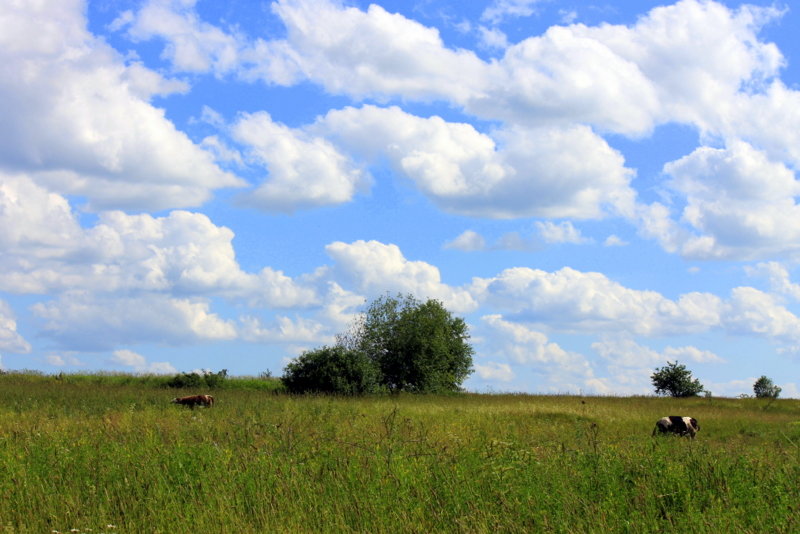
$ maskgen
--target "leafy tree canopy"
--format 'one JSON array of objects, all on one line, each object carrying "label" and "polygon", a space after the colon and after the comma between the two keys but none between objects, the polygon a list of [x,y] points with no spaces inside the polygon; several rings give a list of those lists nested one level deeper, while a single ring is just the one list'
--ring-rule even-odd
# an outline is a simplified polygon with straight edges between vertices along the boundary
[{"label": "leafy tree canopy", "polygon": [[668,362],[666,366],[656,369],[651,378],[656,394],[663,395],[668,395],[674,397],[690,397],[695,396],[702,392],[704,388],[698,379],[692,379],[692,373],[687,369],[685,365],[679,365],[677,361],[672,363]]},{"label": "leafy tree canopy", "polygon": [[758,398],[769,398],[776,399],[779,395],[781,391],[781,388],[775,385],[771,379],[763,375],[755,382],[753,387],[755,396]]},{"label": "leafy tree canopy", "polygon": [[338,342],[342,345],[364,353],[380,370],[383,385],[391,391],[430,392],[447,392],[458,391],[464,381],[472,371],[472,357],[474,350],[468,342],[469,337],[467,325],[463,319],[453,316],[438,300],[432,299],[422,302],[411,295],[392,297],[385,295],[371,302],[366,311],[351,327],[348,332],[338,337]]}]

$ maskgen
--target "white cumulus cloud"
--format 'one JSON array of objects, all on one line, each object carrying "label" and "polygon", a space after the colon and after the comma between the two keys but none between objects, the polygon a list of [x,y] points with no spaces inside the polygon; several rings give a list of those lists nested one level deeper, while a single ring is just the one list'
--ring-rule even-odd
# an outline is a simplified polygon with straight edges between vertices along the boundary
[{"label": "white cumulus cloud", "polygon": [[666,165],[664,171],[670,178],[669,187],[683,196],[687,202],[680,219],[689,227],[690,234],[685,237],[680,250],[686,256],[704,259],[746,259],[769,256],[779,253],[799,253],[798,243],[800,236],[800,207],[794,199],[800,194],[800,183],[793,172],[783,164],[771,161],[764,153],[743,142],[732,142],[728,148],[720,149],[701,147],[689,155]]},{"label": "white cumulus cloud", "polygon": [[246,196],[245,202],[249,205],[268,211],[291,213],[299,209],[342,203],[352,200],[357,192],[366,190],[372,181],[369,175],[355,165],[346,155],[341,153],[329,142],[323,138],[311,135],[304,130],[292,129],[274,122],[266,111],[242,116],[232,128],[233,138],[245,145],[250,159],[268,169],[268,176],[258,188]]},{"label": "white cumulus cloud", "polygon": [[374,241],[359,241],[351,243],[335,242],[326,247],[326,251],[335,263],[331,274],[336,280],[372,297],[379,296],[384,293],[410,293],[423,300],[430,298],[441,300],[446,307],[455,312],[463,312],[475,310],[476,303],[468,291],[450,286],[442,282],[438,268],[426,262],[407,260],[398,246]]},{"label": "white cumulus cloud", "polygon": [[41,322],[42,333],[64,347],[79,350],[109,350],[121,345],[128,345],[136,343],[160,343],[176,345],[236,339],[237,333],[234,323],[226,320],[211,312],[209,301],[201,299],[181,299],[155,295],[136,297],[104,298],[82,292],[68,292],[56,300],[36,304],[31,308]]},{"label": "white cumulus cloud", "polygon": [[472,230],[466,230],[454,239],[445,244],[445,248],[466,251],[480,251],[486,249],[486,240],[479,234]]},{"label": "white cumulus cloud", "polygon": [[445,210],[472,216],[503,218],[535,216],[556,217],[599,218],[611,213],[631,213],[636,195],[630,187],[632,172],[624,167],[624,158],[587,127],[530,129],[524,128],[496,130],[492,136],[478,132],[471,124],[447,122],[439,117],[422,118],[409,114],[397,107],[383,108],[369,105],[332,111],[318,121],[316,128],[347,149],[366,158],[388,157],[396,170],[413,181],[420,190]]},{"label": "white cumulus cloud", "polygon": [[119,365],[130,368],[139,373],[162,374],[169,374],[176,373],[177,369],[172,366],[169,362],[148,362],[144,356],[133,351],[125,349],[121,349],[113,352],[111,360],[113,364]]},{"label": "white cumulus cloud", "polygon": [[6,301],[0,300],[0,352],[27,353],[31,351],[31,346],[17,331],[17,324],[13,311]]},{"label": "white cumulus cloud", "polygon": [[509,364],[505,363],[487,362],[485,365],[476,363],[474,365],[475,373],[482,379],[490,381],[509,382],[515,378],[515,374]]},{"label": "white cumulus cloud", "polygon": [[129,66],[107,43],[87,33],[82,2],[68,0],[55,3],[25,2],[0,6],[0,100],[4,101],[0,109],[0,158],[6,168],[31,174],[40,183],[60,192],[86,196],[92,208],[159,209],[199,205],[209,199],[214,189],[243,185],[241,180],[217,167],[211,155],[196,145],[164,117],[164,112],[148,102],[153,95],[167,92],[170,84],[140,65]]},{"label": "white cumulus cloud", "polygon": [[579,229],[575,228],[573,224],[569,221],[563,221],[557,224],[550,221],[536,222],[536,226],[542,239],[547,243],[556,244],[560,243],[581,244],[589,242],[587,238],[583,237]]},{"label": "white cumulus cloud", "polygon": [[597,272],[581,272],[567,267],[553,272],[525,268],[512,268],[503,271],[494,278],[475,278],[471,291],[483,305],[491,305],[527,322],[545,324],[560,330],[592,332],[600,331],[627,332],[643,335],[705,331],[720,324],[722,300],[709,293],[688,293],[673,301],[656,292],[629,289]]}]

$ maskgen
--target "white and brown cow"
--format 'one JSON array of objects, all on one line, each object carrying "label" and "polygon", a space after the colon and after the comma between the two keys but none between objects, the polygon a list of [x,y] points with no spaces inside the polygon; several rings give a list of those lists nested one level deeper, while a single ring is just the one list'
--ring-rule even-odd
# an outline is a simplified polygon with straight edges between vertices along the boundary
[{"label": "white and brown cow", "polygon": [[700,428],[696,419],[684,416],[666,416],[657,421],[652,434],[654,436],[659,432],[662,434],[671,433],[683,436],[690,436],[693,440]]},{"label": "white and brown cow", "polygon": [[192,396],[188,396],[176,398],[170,402],[173,403],[188,406],[193,409],[195,406],[199,406],[212,407],[214,404],[214,397],[210,395],[194,395]]}]

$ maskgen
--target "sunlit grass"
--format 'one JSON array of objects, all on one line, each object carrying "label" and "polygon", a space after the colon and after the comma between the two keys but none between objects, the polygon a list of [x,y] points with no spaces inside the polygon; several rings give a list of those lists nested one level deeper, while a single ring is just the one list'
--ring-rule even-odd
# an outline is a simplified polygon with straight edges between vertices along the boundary
[{"label": "sunlit grass", "polygon": [[[191,410],[168,403],[176,391],[145,383],[1,375],[0,380],[0,532],[70,532],[222,532],[797,532],[800,470],[800,401],[779,400],[768,407],[757,399],[688,399],[502,395],[396,396],[358,398],[294,397],[244,389],[215,390],[216,407]],[[669,414],[690,414],[698,419],[702,428],[696,440],[649,437],[656,419]]]}]

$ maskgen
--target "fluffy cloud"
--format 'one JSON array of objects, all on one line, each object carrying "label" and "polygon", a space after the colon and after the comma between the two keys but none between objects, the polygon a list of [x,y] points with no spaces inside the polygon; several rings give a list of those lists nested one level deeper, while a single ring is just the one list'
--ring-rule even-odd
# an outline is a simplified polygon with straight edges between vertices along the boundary
[{"label": "fluffy cloud", "polygon": [[315,207],[351,201],[356,192],[366,189],[370,182],[369,176],[356,166],[325,139],[313,136],[302,130],[292,129],[274,122],[266,112],[243,115],[232,128],[233,138],[246,146],[251,160],[267,168],[269,172],[267,180],[246,198],[246,204],[269,211],[292,212],[298,209]]},{"label": "fluffy cloud", "polygon": [[[550,385],[546,388],[551,391],[576,391],[585,387],[586,381],[593,377],[594,373],[587,359],[581,354],[565,350],[556,343],[549,340],[547,336],[541,332],[519,323],[508,321],[498,314],[482,316],[482,325],[488,333],[483,342],[484,350],[494,357],[508,359],[523,367],[531,368],[538,374],[546,376],[546,382],[557,386]],[[502,365],[488,371],[494,371],[494,379],[510,377],[509,373],[497,373],[506,369]]]},{"label": "fluffy cloud", "polygon": [[617,368],[611,367],[606,376],[588,378],[585,383],[588,391],[596,394],[605,395],[645,395],[653,393],[653,388],[651,384],[650,377],[653,369],[637,368]]},{"label": "fluffy cloud", "polygon": [[186,89],[183,85],[172,83],[138,64],[127,65],[113,49],[87,32],[82,5],[78,0],[69,0],[55,4],[22,2],[0,8],[0,98],[5,103],[0,109],[0,121],[4,125],[0,134],[0,158],[7,169],[32,173],[37,181],[63,193],[86,196],[94,210],[112,207],[157,209],[197,205],[207,200],[214,189],[241,185],[242,181],[215,166],[210,154],[201,149],[164,117],[164,112],[148,103],[152,96]]},{"label": "fluffy cloud", "polygon": [[447,308],[455,312],[473,311],[477,305],[468,291],[451,287],[443,283],[438,268],[422,261],[411,261],[405,258],[398,246],[374,241],[357,241],[353,243],[334,242],[326,247],[326,252],[336,262],[329,274],[334,279],[350,286],[364,294],[371,296],[378,296],[386,292],[393,293],[411,293],[421,299],[434,298],[442,301]]},{"label": "fluffy cloud", "polygon": [[78,366],[82,366],[86,364],[82,361],[71,352],[63,352],[61,353],[50,353],[45,356],[45,361],[50,365],[55,367]]},{"label": "fluffy cloud", "polygon": [[687,199],[681,220],[691,227],[691,235],[684,236],[680,251],[686,256],[704,259],[745,259],[770,256],[780,253],[797,253],[800,234],[800,206],[794,201],[800,192],[800,184],[792,171],[782,164],[770,161],[764,153],[743,142],[732,142],[728,148],[718,149],[703,147],[684,157],[665,166],[664,171],[670,178],[669,187]]},{"label": "fluffy cloud", "polygon": [[800,167],[800,102],[800,91],[786,87],[780,80],[774,80],[764,92],[755,94],[739,95],[730,107],[732,116],[724,115],[720,121],[722,134],[729,138],[739,138],[747,140],[766,152],[772,160],[789,162],[794,169]]},{"label": "fluffy cloud", "polygon": [[4,252],[0,260],[0,289],[13,292],[44,292],[72,289],[126,294],[134,291],[169,292],[179,295],[217,295],[243,300],[252,305],[282,307],[308,306],[318,299],[313,288],[305,287],[278,271],[266,267],[256,274],[242,271],[236,259],[233,243],[234,234],[230,229],[213,224],[206,215],[176,210],[161,218],[145,214],[130,215],[117,211],[101,212],[94,227],[83,229],[66,200],[59,195],[48,192],[23,176],[5,176],[0,185],[0,239]]},{"label": "fluffy cloud", "polygon": [[243,317],[241,320],[240,337],[248,342],[267,343],[307,343],[332,344],[335,340],[325,325],[316,321],[303,318],[292,319],[288,317],[278,317],[272,324],[264,325],[261,320],[255,317]]},{"label": "fluffy cloud", "polygon": [[231,340],[237,336],[235,325],[211,312],[209,301],[201,299],[179,299],[156,295],[122,298],[124,297],[104,298],[82,292],[69,292],[56,300],[37,304],[32,307],[33,312],[42,322],[41,329],[44,334],[66,348],[81,350],[111,350],[118,346],[142,343],[162,343],[176,345],[213,341]]},{"label": "fluffy cloud", "polygon": [[609,235],[605,240],[603,244],[607,247],[625,246],[629,244],[623,240],[623,239],[616,235]]},{"label": "fluffy cloud", "polygon": [[[632,95],[634,104],[646,112],[641,117],[652,114],[651,120],[673,120],[699,125],[704,131],[721,132],[728,116],[726,111],[743,89],[756,93],[765,88],[764,82],[776,74],[783,60],[775,45],[759,41],[757,33],[763,25],[780,14],[776,9],[747,6],[732,10],[717,2],[683,0],[673,5],[655,8],[630,27],[607,25],[592,27],[574,25],[567,29],[574,37],[600,44],[620,60],[634,64],[638,75],[634,78],[636,86],[643,77],[651,90],[643,93],[647,97]],[[655,107],[642,105],[650,98],[655,98],[659,105]],[[599,121],[612,127],[615,119]]]},{"label": "fluffy cloud", "polygon": [[17,331],[17,326],[14,314],[7,302],[0,300],[0,352],[27,353],[31,351],[31,346]]},{"label": "fluffy cloud", "polygon": [[593,344],[592,348],[605,359],[617,366],[636,368],[650,368],[654,365],[664,364],[668,361],[687,360],[702,363],[719,363],[724,360],[712,352],[702,350],[692,346],[676,347],[667,347],[660,352],[639,344],[629,337],[607,337]]},{"label": "fluffy cloud", "polygon": [[[656,8],[631,26],[607,25],[592,28],[580,24],[551,28],[541,36],[529,38],[509,48],[502,59],[488,64],[468,52],[446,48],[436,31],[374,5],[365,12],[328,3],[283,0],[275,8],[288,30],[287,45],[304,74],[334,92],[344,92],[358,98],[375,94],[408,98],[438,98],[459,104],[473,114],[514,123],[590,123],[605,130],[634,135],[646,134],[658,123],[673,120],[696,124],[707,131],[724,131],[728,121],[722,110],[740,96],[742,86],[761,90],[783,62],[776,46],[758,41],[757,32],[763,24],[781,14],[777,9],[746,6],[734,11],[718,3],[686,0],[671,6]],[[506,14],[528,14],[531,2],[500,2],[487,8],[487,19],[497,19]]]},{"label": "fluffy cloud", "polygon": [[[243,77],[264,77],[268,82],[292,84],[308,78],[334,93],[344,93],[357,100],[371,97],[445,101],[474,116],[505,123],[488,136],[464,124],[414,117],[396,109],[360,108],[331,112],[309,131],[288,129],[268,121],[270,134],[246,141],[270,171],[270,177],[250,199],[264,209],[296,209],[349,201],[368,182],[345,153],[387,158],[441,208],[459,214],[482,217],[553,217],[596,218],[608,214],[621,215],[639,224],[641,235],[658,239],[665,250],[696,258],[761,258],[793,248],[792,232],[781,235],[773,229],[796,219],[794,203],[786,195],[759,198],[758,214],[744,218],[722,207],[746,205],[750,199],[732,183],[721,181],[719,192],[731,185],[725,200],[707,197],[674,181],[673,193],[688,198],[681,222],[673,220],[665,205],[637,206],[629,185],[633,173],[596,132],[613,132],[635,137],[648,135],[657,125],[674,122],[695,126],[704,137],[728,141],[727,155],[703,148],[666,168],[667,173],[685,174],[694,163],[698,183],[703,175],[701,159],[711,168],[715,159],[770,158],[758,164],[771,173],[781,160],[800,165],[800,94],[775,79],[785,61],[775,45],[758,39],[762,26],[782,15],[778,8],[746,6],[734,10],[714,1],[683,0],[673,5],[654,8],[631,25],[560,25],[508,47],[501,58],[488,62],[467,51],[448,48],[435,30],[372,4],[366,11],[329,1],[281,0],[272,7],[286,28],[286,39],[268,41],[222,30],[200,20],[192,2],[155,0],[123,18],[136,39],[160,37],[168,44],[165,53],[177,69],[225,73],[235,70]],[[505,17],[531,14],[533,1],[499,1],[486,8],[484,20],[499,22]],[[314,157],[301,161],[290,155],[300,148]],[[334,140],[343,150],[334,149],[324,138]],[[738,244],[731,236],[746,236]]]},{"label": "fluffy cloud", "polygon": [[[353,8],[343,8],[329,1],[291,0],[279,0],[273,4],[273,9],[281,18],[287,29],[287,45],[298,68],[306,77],[324,85],[329,91],[360,97],[388,95],[401,95],[415,99],[450,98],[462,101],[474,96],[480,89],[473,81],[486,77],[487,65],[470,51],[446,49],[437,31],[372,4],[366,12]],[[285,61],[270,55],[266,62]]]},{"label": "fluffy cloud", "polygon": [[[494,278],[475,278],[469,290],[482,307],[488,306],[503,312],[505,319],[522,324],[536,324],[553,331],[589,333],[599,332],[649,336],[696,333],[717,330],[733,335],[762,337],[780,345],[786,350],[797,351],[800,346],[800,318],[787,308],[778,298],[751,287],[735,287],[726,300],[709,293],[687,292],[673,301],[654,291],[643,291],[627,288],[599,273],[581,272],[566,267],[552,273],[522,267],[504,270]],[[649,355],[650,361],[657,357],[688,359],[700,362],[718,361],[714,354],[688,347],[666,349],[661,355],[635,347],[626,349],[617,341],[615,348],[617,354]],[[609,341],[596,346],[598,353],[607,349]]]},{"label": "fluffy cloud", "polygon": [[48,280],[59,276],[53,267],[70,256],[72,251],[80,247],[83,237],[83,232],[66,199],[39,186],[23,175],[9,175],[0,171],[0,244],[4,253],[0,256],[0,289],[21,292],[43,292]]},{"label": "fluffy cloud", "polygon": [[486,249],[486,241],[481,235],[474,231],[470,230],[467,230],[451,241],[446,243],[444,247],[448,249],[453,249],[465,251],[480,251]]},{"label": "fluffy cloud", "polygon": [[397,171],[413,180],[419,189],[446,210],[468,215],[501,218],[532,216],[596,218],[608,213],[630,213],[635,195],[629,184],[632,174],[624,165],[623,157],[588,128],[579,126],[565,129],[504,129],[495,131],[491,137],[464,123],[448,123],[439,117],[423,118],[409,114],[396,107],[386,108],[366,106],[332,111],[319,120],[315,128],[346,148],[367,158],[388,157]]},{"label": "fluffy cloud", "polygon": [[796,301],[800,301],[800,285],[791,281],[790,275],[788,269],[784,264],[777,262],[764,262],[753,266],[749,266],[745,268],[746,272],[751,276],[758,277],[763,277],[768,280],[771,290],[780,294],[787,295]]},{"label": "fluffy cloud", "polygon": [[560,243],[582,244],[590,241],[583,237],[578,229],[574,227],[570,221],[564,221],[558,224],[548,221],[536,222],[536,226],[543,240],[547,243],[555,244]]},{"label": "fluffy cloud", "polygon": [[133,12],[125,11],[114,23],[112,29],[118,30],[127,26],[127,35],[135,41],[148,40],[157,37],[163,38],[167,44],[162,56],[169,60],[177,70],[191,72],[206,72],[210,70],[220,73],[230,72],[238,65],[242,51],[240,42],[237,38],[210,24],[201,21],[195,11],[195,0],[155,0],[145,3],[135,16]]},{"label": "fluffy cloud", "polygon": [[489,118],[500,119],[509,123],[567,125],[578,122],[596,125],[604,129],[629,134],[641,135],[650,131],[660,108],[655,87],[634,62],[613,52],[605,42],[582,34],[579,27],[552,27],[542,36],[527,39],[509,48],[488,78],[480,96],[465,103],[465,108],[472,113]]},{"label": "fluffy cloud", "polygon": [[542,0],[494,0],[484,11],[481,16],[481,19],[496,24],[507,18],[516,17],[525,17],[534,14],[534,6]]},{"label": "fluffy cloud", "polygon": [[535,236],[526,237],[518,232],[507,232],[498,237],[494,242],[488,243],[485,238],[476,232],[471,230],[467,230],[451,241],[445,243],[444,248],[449,249],[454,249],[469,252],[493,250],[532,251],[537,251],[543,249],[545,244],[543,239]]},{"label": "fluffy cloud", "polygon": [[651,375],[655,366],[663,365],[670,361],[689,361],[699,363],[721,363],[725,361],[712,352],[702,350],[692,346],[673,347],[669,346],[660,351],[639,344],[626,334],[614,336],[604,336],[598,341],[592,344],[592,349],[603,358],[606,367],[605,376],[589,379],[586,384],[589,389],[602,394],[624,394],[635,395],[652,394],[653,390]]},{"label": "fluffy cloud", "polygon": [[473,365],[476,375],[482,379],[489,381],[510,382],[515,378],[515,374],[509,364],[493,362],[487,362],[485,365],[477,363]]},{"label": "fluffy cloud", "polygon": [[503,310],[517,319],[533,323],[542,323],[558,330],[592,332],[598,331],[625,332],[646,335],[703,331],[719,325],[722,300],[713,295],[704,293],[688,293],[673,302],[654,291],[642,291],[626,288],[599,273],[581,272],[568,268],[553,272],[523,268],[506,269],[494,278],[476,278],[471,289],[479,302]]},{"label": "fluffy cloud", "polygon": [[723,319],[725,327],[729,332],[740,335],[755,335],[797,346],[800,342],[800,318],[789,310],[775,297],[751,287],[739,287],[732,290],[731,297],[725,304],[723,311]]},{"label": "fluffy cloud", "polygon": [[135,352],[125,349],[114,351],[111,360],[113,364],[119,365],[130,368],[136,372],[142,373],[159,374],[170,374],[178,372],[169,362],[148,362],[145,357]]},{"label": "fluffy cloud", "polygon": [[[798,151],[779,134],[769,133],[770,118],[778,119],[782,132],[790,133],[798,118],[786,101],[800,98],[773,78],[784,61],[775,44],[761,42],[757,35],[763,25],[781,15],[779,9],[745,6],[735,10],[713,1],[683,0],[673,5],[655,8],[630,26],[604,24],[595,27],[578,24],[553,27],[540,36],[528,38],[508,48],[501,59],[487,63],[469,51],[447,48],[436,30],[372,4],[366,11],[329,1],[283,0],[273,3],[273,10],[287,29],[286,39],[266,41],[219,29],[199,20],[191,2],[152,0],[138,12],[127,14],[123,22],[131,24],[129,33],[138,40],[158,36],[167,41],[166,55],[177,69],[229,72],[235,62],[243,76],[264,78],[268,82],[292,84],[306,77],[334,93],[343,93],[357,99],[372,97],[445,100],[481,117],[513,123],[570,125],[585,122],[601,129],[636,136],[649,133],[657,124],[674,121],[697,125],[702,131],[730,136],[733,131],[743,131],[783,151]],[[483,20],[496,23],[508,16],[531,15],[535,2],[528,0],[504,0],[493,3],[484,11]]]},{"label": "fluffy cloud", "polygon": [[551,342],[545,334],[521,324],[508,321],[498,314],[493,314],[482,317],[482,321],[499,334],[498,339],[502,339],[503,351],[510,358],[518,363],[527,364],[539,363],[544,364],[556,364],[563,368],[586,369],[586,360],[580,355],[566,351],[556,343]]}]

